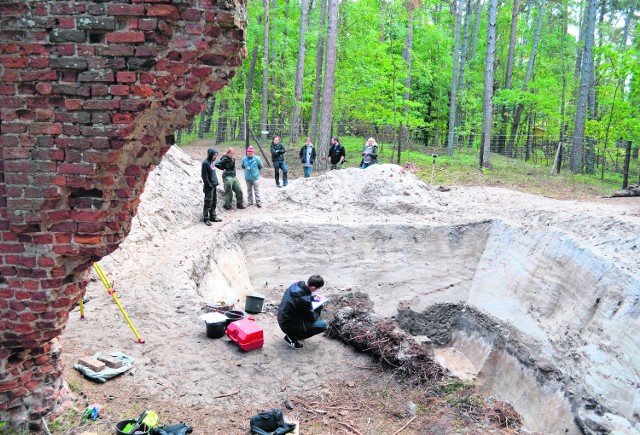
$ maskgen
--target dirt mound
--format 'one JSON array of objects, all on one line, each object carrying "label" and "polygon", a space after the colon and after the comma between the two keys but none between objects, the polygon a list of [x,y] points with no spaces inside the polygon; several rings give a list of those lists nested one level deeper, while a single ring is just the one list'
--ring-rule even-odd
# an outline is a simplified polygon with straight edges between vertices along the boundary
[{"label": "dirt mound", "polygon": [[328,172],[311,178],[295,180],[289,184],[288,188],[279,192],[279,200],[288,203],[311,205],[316,209],[324,211],[334,211],[349,208],[381,214],[415,214],[420,215],[431,214],[442,209],[439,197],[432,191],[416,176],[396,165],[384,164],[370,166],[365,170],[354,168]]}]

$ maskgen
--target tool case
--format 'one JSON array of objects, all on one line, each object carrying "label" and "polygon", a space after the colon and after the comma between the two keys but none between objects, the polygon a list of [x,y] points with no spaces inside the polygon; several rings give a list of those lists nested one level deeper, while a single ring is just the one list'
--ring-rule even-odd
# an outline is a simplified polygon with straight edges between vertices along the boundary
[{"label": "tool case", "polygon": [[264,343],[264,337],[263,328],[257,325],[254,319],[250,318],[245,318],[231,323],[226,329],[226,333],[230,340],[234,341],[243,351],[251,351],[263,347]]}]

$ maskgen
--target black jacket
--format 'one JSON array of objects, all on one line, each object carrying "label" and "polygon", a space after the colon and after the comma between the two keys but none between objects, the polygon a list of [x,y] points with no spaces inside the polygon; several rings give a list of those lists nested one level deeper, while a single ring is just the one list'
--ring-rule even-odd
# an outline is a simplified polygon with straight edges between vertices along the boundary
[{"label": "black jacket", "polygon": [[345,148],[339,143],[335,145],[332,145],[329,151],[329,155],[331,164],[336,164],[340,162],[341,157],[345,157],[346,155]]},{"label": "black jacket", "polygon": [[282,298],[278,311],[278,323],[283,330],[300,325],[303,321],[314,322],[320,317],[320,310],[314,310],[312,306],[313,295],[303,280],[292,284],[285,292]]},{"label": "black jacket", "polygon": [[285,147],[282,143],[276,144],[272,142],[270,149],[272,157],[272,161],[274,162],[279,161],[284,161],[284,155],[286,151]]},{"label": "black jacket", "polygon": [[224,171],[221,177],[224,179],[228,177],[236,177],[235,159],[231,159],[225,154],[219,161],[215,163],[215,167]]},{"label": "black jacket", "polygon": [[[303,145],[299,152],[299,156],[302,164],[306,163],[306,148],[307,148],[306,144],[304,145]],[[312,146],[312,151],[309,164],[313,164],[316,158],[316,152],[315,147]]]},{"label": "black jacket", "polygon": [[203,190],[206,192],[214,188],[219,184],[216,172],[211,166],[213,162],[214,155],[217,154],[217,149],[213,148],[209,148],[207,158],[202,161],[201,173],[201,177],[204,184]]}]

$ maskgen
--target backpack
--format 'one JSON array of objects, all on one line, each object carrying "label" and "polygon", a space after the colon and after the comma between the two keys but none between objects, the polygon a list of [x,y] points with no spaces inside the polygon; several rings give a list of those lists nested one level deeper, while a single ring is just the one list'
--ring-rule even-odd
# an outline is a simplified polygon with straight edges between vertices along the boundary
[{"label": "backpack", "polygon": [[296,424],[290,423],[285,423],[283,415],[281,410],[273,410],[258,414],[252,417],[251,416],[250,425],[251,433],[261,435],[269,435],[273,433],[275,435],[280,435],[295,431]]}]

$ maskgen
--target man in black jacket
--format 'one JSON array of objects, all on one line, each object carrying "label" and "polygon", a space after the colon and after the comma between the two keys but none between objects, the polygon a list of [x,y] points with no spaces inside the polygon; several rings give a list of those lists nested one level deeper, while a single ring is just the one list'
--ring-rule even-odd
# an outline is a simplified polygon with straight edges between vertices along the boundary
[{"label": "man in black jacket", "polygon": [[207,226],[211,226],[211,221],[215,222],[219,222],[223,221],[216,216],[217,196],[217,188],[218,182],[217,175],[214,168],[214,163],[217,157],[218,153],[216,149],[212,147],[208,151],[207,158],[202,161],[201,170],[201,177],[204,185],[203,190],[205,195],[203,212],[204,218],[204,222]]},{"label": "man in black jacket", "polygon": [[332,145],[329,151],[329,155],[328,159],[330,159],[330,170],[341,169],[342,163],[344,162],[346,153],[344,146],[342,146],[337,138],[333,137],[331,140]]},{"label": "man in black jacket", "polygon": [[279,171],[281,168],[283,175],[283,185],[287,187],[288,181],[288,169],[286,164],[284,155],[286,151],[285,147],[282,143],[281,145],[279,136],[274,136],[270,149],[272,157],[272,161],[274,165],[275,179],[277,187],[281,187],[280,182]]},{"label": "man in black jacket", "polygon": [[281,329],[286,334],[284,338],[285,342],[292,348],[298,349],[304,346],[299,340],[305,339],[321,333],[326,330],[327,326],[325,321],[319,319],[322,310],[322,306],[314,309],[312,303],[314,299],[312,293],[319,289],[324,285],[324,281],[322,277],[318,275],[312,275],[306,282],[302,281],[293,283],[285,292],[278,310],[278,322]]}]

